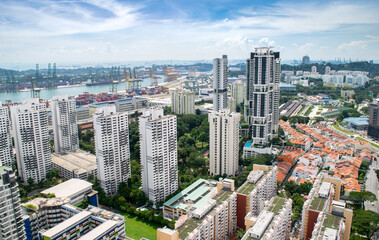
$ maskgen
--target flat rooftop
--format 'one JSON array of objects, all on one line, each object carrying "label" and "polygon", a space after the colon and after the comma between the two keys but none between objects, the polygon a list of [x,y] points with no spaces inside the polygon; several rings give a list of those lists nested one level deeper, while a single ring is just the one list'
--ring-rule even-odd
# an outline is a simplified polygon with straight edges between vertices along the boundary
[{"label": "flat rooftop", "polygon": [[[255,183],[257,184],[250,183],[247,179],[244,184],[238,188],[237,193],[244,194],[244,195],[248,195],[257,185],[267,174],[267,173],[273,169],[271,168],[273,167],[269,166],[268,171],[264,171],[264,173],[262,177]],[[261,170],[257,170],[255,171],[259,171]],[[249,175],[250,177],[250,174]]]},{"label": "flat rooftop", "polygon": [[52,162],[70,171],[74,171],[78,174],[79,174],[95,170],[97,168],[96,161],[96,156],[94,155],[81,150],[76,151],[72,153],[54,154],[51,155],[52,159]]},{"label": "flat rooftop", "polygon": [[54,193],[56,197],[61,198],[70,198],[73,196],[77,195],[78,193],[86,191],[89,187],[91,189],[93,184],[83,180],[74,178],[69,180],[52,187],[41,192],[43,194],[45,194]]},{"label": "flat rooftop", "polygon": [[212,199],[216,200],[217,205],[213,207],[209,214],[206,214],[203,218],[199,219],[192,217],[188,219],[187,220],[184,224],[180,226],[177,230],[179,233],[179,239],[185,239],[188,235],[190,233],[200,225],[207,216],[214,216],[215,214],[215,210],[217,207],[219,205],[229,197],[233,192],[229,191],[222,190],[217,193],[217,195]]},{"label": "flat rooftop", "polygon": [[[213,180],[198,179],[198,180],[176,195],[164,203],[164,207],[165,206],[172,208],[178,208],[188,210],[193,207],[196,208],[202,205],[209,198],[212,191],[216,190],[217,182]],[[190,200],[191,204],[187,202]]]},{"label": "flat rooftop", "polygon": [[78,224],[87,219],[91,216],[91,213],[87,211],[83,211],[79,213],[74,215],[74,216],[59,224],[43,233],[42,236],[52,238],[68,230]]},{"label": "flat rooftop", "polygon": [[315,197],[312,201],[310,207],[311,210],[322,211],[322,209],[323,209],[327,199],[323,198]]},{"label": "flat rooftop", "polygon": [[287,200],[283,198],[277,197],[275,197],[268,207],[267,210],[268,211],[272,212],[276,215],[283,206]]},{"label": "flat rooftop", "polygon": [[108,220],[93,229],[89,232],[78,239],[79,240],[90,240],[97,239],[105,234],[109,231],[114,228],[118,225],[118,222],[116,221]]}]

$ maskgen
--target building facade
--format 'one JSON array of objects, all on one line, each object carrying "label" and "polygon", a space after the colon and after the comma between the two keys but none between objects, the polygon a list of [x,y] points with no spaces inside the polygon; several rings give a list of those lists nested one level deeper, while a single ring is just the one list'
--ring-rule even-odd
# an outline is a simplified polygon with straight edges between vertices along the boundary
[{"label": "building facade", "polygon": [[215,58],[213,61],[213,90],[214,88],[213,95],[213,109],[214,111],[218,111],[222,109],[227,108],[227,103],[228,99],[227,97],[228,75],[228,62],[227,55],[223,55],[222,58]]},{"label": "building facade", "polygon": [[15,175],[9,167],[5,166],[0,166],[0,223],[1,227],[0,234],[0,239],[5,240],[15,240],[13,239],[21,240],[26,239],[24,226],[21,211],[20,199],[18,186]]},{"label": "building facade", "polygon": [[51,155],[48,128],[48,123],[46,107],[45,103],[40,103],[38,99],[29,99],[24,101],[19,105],[11,106],[11,113],[12,123],[16,153],[18,170],[18,174],[22,181],[26,183],[29,179],[33,179],[35,183],[45,179],[47,174],[50,172],[52,163],[51,162]]},{"label": "building facade", "polygon": [[61,95],[63,96],[54,96],[51,102],[52,122],[54,134],[54,142],[55,152],[59,153],[66,152],[73,152],[79,148],[79,141],[78,132],[76,106],[76,102],[74,98],[70,98],[67,96]]},{"label": "building facade", "polygon": [[175,89],[171,94],[171,99],[172,111],[177,114],[194,114],[195,112],[195,93],[178,89]]},{"label": "building facade", "polygon": [[233,99],[235,99],[237,105],[243,104],[245,96],[245,91],[244,82],[240,80],[237,80],[231,84],[231,94]]},{"label": "building facade", "polygon": [[8,107],[4,106],[3,107],[1,101],[0,104],[0,165],[4,166],[8,166],[11,167],[14,160],[12,143],[10,131],[10,121]]},{"label": "building facade", "polygon": [[211,112],[208,116],[210,126],[209,135],[210,133],[209,140],[210,168],[210,173],[213,175],[223,175],[234,176],[238,172],[239,140],[239,129],[240,113],[230,113],[228,109],[223,109],[218,112]]},{"label": "building facade", "polygon": [[148,198],[155,204],[160,201],[164,201],[166,197],[177,190],[178,186],[178,168],[177,145],[177,123],[176,116],[170,115],[165,116],[162,109],[150,109],[142,114],[139,119],[140,141],[141,170],[142,188]]},{"label": "building facade", "polygon": [[101,186],[108,195],[113,195],[117,193],[119,184],[122,182],[126,182],[131,177],[130,162],[129,139],[128,119],[128,115],[126,112],[117,114],[115,105],[112,105],[97,109],[96,113],[94,116],[94,124],[97,170]]},{"label": "building facade", "polygon": [[276,136],[278,130],[279,110],[279,92],[280,70],[280,63],[279,52],[273,52],[270,48],[262,47],[255,50],[247,61],[247,86],[246,90],[245,117],[249,124],[252,132],[252,139],[254,144],[264,145],[268,144],[270,140]]},{"label": "building facade", "polygon": [[372,137],[376,139],[379,139],[379,101],[374,101],[374,102],[370,104],[369,117],[369,123],[368,130],[367,134]]}]

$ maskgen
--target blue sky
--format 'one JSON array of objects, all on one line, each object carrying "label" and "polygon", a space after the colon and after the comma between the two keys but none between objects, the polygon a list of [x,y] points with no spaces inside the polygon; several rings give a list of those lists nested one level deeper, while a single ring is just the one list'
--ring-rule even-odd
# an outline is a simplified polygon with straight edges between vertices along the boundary
[{"label": "blue sky", "polygon": [[144,0],[138,1],[104,0],[79,0],[75,1],[31,0],[18,1],[12,0],[0,0],[0,63],[26,63],[49,62],[65,63],[96,62],[125,62],[151,60],[207,60],[226,54],[232,59],[245,59],[254,48],[260,46],[272,46],[281,53],[282,60],[298,59],[307,54],[313,59],[355,58],[379,60],[379,1],[318,1],[222,0],[218,1],[194,0]]}]

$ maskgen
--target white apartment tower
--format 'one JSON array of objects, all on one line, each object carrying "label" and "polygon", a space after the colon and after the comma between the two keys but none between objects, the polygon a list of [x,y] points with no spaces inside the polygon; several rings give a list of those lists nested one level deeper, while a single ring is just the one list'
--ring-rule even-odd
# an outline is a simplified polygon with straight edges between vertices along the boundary
[{"label": "white apartment tower", "polygon": [[279,93],[280,69],[280,63],[279,52],[273,52],[269,47],[263,47],[259,48],[256,48],[247,61],[247,85],[246,92],[245,115],[250,127],[252,134],[252,139],[254,144],[263,145],[267,144],[270,140],[276,136],[278,130],[279,110]]},{"label": "white apartment tower", "polygon": [[75,99],[62,95],[62,96],[54,96],[51,102],[52,122],[54,134],[54,140],[55,152],[59,153],[64,152],[73,152],[79,148],[79,143],[77,122],[76,109],[76,103]]},{"label": "white apartment tower", "polygon": [[19,192],[18,186],[15,175],[9,167],[5,166],[0,166],[0,223],[1,227],[0,234],[0,240],[15,240],[13,239],[21,240],[26,239],[25,232],[24,224],[21,211]]},{"label": "white apartment tower", "polygon": [[187,91],[180,89],[175,89],[171,94],[172,110],[174,113],[179,114],[194,114],[195,112],[195,93]]},{"label": "white apartment tower", "polygon": [[234,176],[238,172],[239,136],[239,129],[240,113],[230,113],[228,109],[224,109],[217,112],[212,112],[208,115],[208,119],[210,126],[210,131],[209,142],[210,146],[209,150],[210,156],[210,173],[213,175],[223,175]]},{"label": "white apartment tower", "polygon": [[46,106],[44,103],[40,103],[38,98],[33,98],[31,99],[23,100],[22,104],[13,106],[11,108],[11,115],[17,161],[18,170],[18,174],[22,181],[26,183],[28,179],[33,179],[35,183],[45,179],[47,174],[50,172],[52,163],[51,160],[51,155],[48,128],[48,120]]},{"label": "white apartment tower", "polygon": [[235,99],[237,105],[239,105],[243,103],[244,102],[245,92],[244,82],[240,80],[237,80],[231,84],[231,94],[233,99]]},{"label": "white apartment tower", "polygon": [[1,101],[0,104],[0,166],[7,166],[11,167],[12,165],[13,159],[12,144],[10,132],[10,121],[8,107],[4,106],[3,107]]},{"label": "white apartment tower", "polygon": [[228,62],[227,55],[223,55],[222,58],[215,58],[213,61],[213,90],[214,88],[213,95],[213,109],[214,111],[218,111],[221,109],[227,108],[227,101],[228,101],[227,97],[228,75]]},{"label": "white apartment tower", "polygon": [[166,197],[178,189],[178,170],[177,147],[177,123],[176,116],[168,115],[164,117],[163,109],[151,109],[144,112],[139,118],[140,144],[141,166],[142,188],[148,198],[155,204],[160,201],[164,201]]},{"label": "white apartment tower", "polygon": [[101,186],[107,195],[114,195],[118,192],[118,187],[121,182],[126,182],[131,177],[130,162],[129,139],[128,120],[128,116],[127,112],[120,113],[116,112],[116,106],[113,105],[109,105],[104,107],[97,109],[94,118],[94,126],[96,157],[98,176]]}]

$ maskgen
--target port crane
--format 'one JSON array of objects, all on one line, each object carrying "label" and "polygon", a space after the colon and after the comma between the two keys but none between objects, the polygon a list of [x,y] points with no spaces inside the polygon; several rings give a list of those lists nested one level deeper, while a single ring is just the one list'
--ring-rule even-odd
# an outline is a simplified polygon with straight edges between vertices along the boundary
[{"label": "port crane", "polygon": [[109,69],[110,82],[111,86],[110,84],[110,92],[117,92],[117,83],[113,81],[112,74],[110,70]]},{"label": "port crane", "polygon": [[33,75],[32,74],[28,75],[30,76],[31,88],[31,98],[40,98],[40,89],[37,89],[33,79]]},{"label": "port crane", "polygon": [[130,90],[130,80],[128,76],[127,75],[126,69],[124,69],[125,81],[125,88],[127,92]]},{"label": "port crane", "polygon": [[155,76],[152,71],[152,68],[149,68],[149,73],[151,80],[151,86],[158,86],[158,80],[156,80],[160,77]]}]

